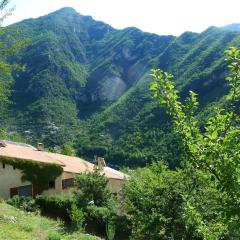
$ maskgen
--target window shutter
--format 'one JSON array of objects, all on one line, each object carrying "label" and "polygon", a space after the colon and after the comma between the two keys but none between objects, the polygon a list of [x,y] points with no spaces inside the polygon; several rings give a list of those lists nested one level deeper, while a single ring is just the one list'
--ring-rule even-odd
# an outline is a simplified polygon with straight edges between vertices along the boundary
[{"label": "window shutter", "polygon": [[10,188],[10,196],[11,198],[16,195],[18,195],[18,188]]},{"label": "window shutter", "polygon": [[36,185],[34,185],[33,188],[33,194],[34,198],[38,193],[39,195],[40,190],[39,192],[39,187]]}]

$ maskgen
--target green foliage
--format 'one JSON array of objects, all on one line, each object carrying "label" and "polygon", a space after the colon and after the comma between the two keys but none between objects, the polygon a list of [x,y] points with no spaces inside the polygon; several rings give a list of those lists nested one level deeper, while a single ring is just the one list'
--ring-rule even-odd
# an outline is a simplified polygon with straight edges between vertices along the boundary
[{"label": "green foliage", "polygon": [[[9,54],[8,53],[11,49],[1,38],[0,43],[0,56],[1,54],[0,61],[0,71],[1,75],[0,76],[0,111],[1,115],[8,102],[8,98],[10,95],[11,76],[11,72],[12,66],[6,62],[6,58]],[[0,38],[5,31],[2,25],[3,20],[10,14],[12,10],[11,9],[7,9],[10,1],[6,0],[1,0],[0,3],[0,15],[1,13],[0,22]]]},{"label": "green foliage", "polygon": [[[116,200],[112,198],[108,200],[106,204],[100,207],[93,204],[89,204],[83,208],[78,206],[77,203],[80,201],[73,195],[60,195],[48,196],[40,195],[36,197],[36,203],[39,207],[44,215],[49,216],[56,218],[60,218],[68,222],[72,222],[71,228],[77,225],[76,224],[85,228],[87,232],[91,232],[95,234],[105,235],[107,233],[105,231],[106,225],[109,221],[116,226],[116,234],[126,239],[129,235],[130,230],[129,226],[129,222],[124,215],[120,216],[117,214],[118,208]],[[72,212],[72,206],[74,206],[74,210]]]},{"label": "green foliage", "polygon": [[62,146],[61,151],[62,154],[70,156],[76,156],[76,154],[75,149],[71,146],[66,144]]},{"label": "green foliage", "polygon": [[[152,75],[154,79],[151,85],[151,90],[160,103],[172,117],[175,132],[180,135],[183,152],[181,158],[185,169],[189,170],[189,174],[193,175],[198,171],[202,172],[206,177],[211,179],[212,183],[210,186],[215,193],[211,193],[214,196],[211,202],[204,197],[201,202],[190,194],[187,200],[187,206],[192,214],[191,218],[195,221],[201,234],[208,239],[218,239],[225,234],[228,236],[239,236],[239,200],[239,168],[240,170],[238,150],[240,146],[239,137],[239,110],[240,88],[240,69],[239,65],[240,57],[240,50],[233,47],[226,51],[230,73],[227,78],[230,88],[227,98],[228,108],[215,108],[215,116],[208,119],[203,131],[202,132],[195,114],[198,104],[195,93],[191,92],[184,105],[180,102],[177,90],[175,90],[171,75],[161,70],[154,70]],[[209,201],[210,208],[216,223],[214,227],[209,223],[202,226],[204,215],[199,209],[204,201]],[[225,202],[225,205],[220,205],[219,201]],[[193,201],[190,205],[188,201]]]},{"label": "green foliage", "polygon": [[21,211],[5,203],[0,203],[0,229],[1,227],[0,235],[0,239],[17,240],[37,239],[42,240],[54,239],[69,240],[75,239],[88,240],[100,240],[100,238],[93,236],[89,234],[85,234],[77,232],[69,231],[68,225],[58,220],[54,220],[46,217],[41,216],[38,214]]},{"label": "green foliage", "polygon": [[48,240],[61,240],[61,235],[59,233],[55,232],[50,232],[48,235]]},{"label": "green foliage", "polygon": [[104,206],[107,202],[108,198],[110,197],[110,193],[108,189],[107,190],[108,179],[102,174],[100,170],[96,169],[92,172],[91,173],[87,172],[82,173],[77,176],[76,181],[76,185],[77,189],[75,192],[75,196],[77,200],[79,206],[85,207],[86,206],[91,203],[97,206]]},{"label": "green foliage", "polygon": [[76,204],[73,204],[71,207],[70,216],[70,220],[71,218],[72,225],[74,229],[79,231],[82,232],[84,231],[84,226],[85,218],[84,213],[82,209],[78,208]]},{"label": "green foliage", "polygon": [[45,215],[46,214],[52,216],[56,218],[61,218],[66,220],[70,220],[69,215],[69,214],[71,211],[71,206],[77,203],[72,195],[51,195],[53,196],[38,195],[35,200],[37,205],[38,205]]},{"label": "green foliage", "polygon": [[139,169],[133,173],[129,182],[127,182],[124,188],[124,200],[128,218],[131,224],[132,234],[133,239],[217,239],[232,239],[231,236],[238,236],[238,231],[232,222],[225,221],[222,215],[223,211],[227,211],[226,195],[221,190],[217,189],[215,184],[209,175],[200,170],[196,170],[190,166],[173,171],[168,169],[163,163],[159,162],[154,164],[149,167]]},{"label": "green foliage", "polygon": [[10,0],[1,0],[0,3],[0,10],[1,14],[0,21],[0,26],[2,26],[3,21],[10,15],[11,15],[14,9],[14,7],[9,7]]},{"label": "green foliage", "polygon": [[25,197],[16,195],[12,198],[7,200],[7,203],[19,209],[29,212],[36,212],[38,210],[38,206],[36,204],[34,199],[30,197]]},{"label": "green foliage", "polygon": [[93,146],[85,145],[81,143],[81,144],[78,149],[78,155],[87,157],[93,159],[94,159],[95,156],[104,156],[107,152],[107,148],[103,146]]},{"label": "green foliage", "polygon": [[11,165],[12,166],[22,171],[22,178],[21,176],[22,181],[27,181],[31,182],[33,186],[37,186],[39,187],[39,191],[42,192],[47,183],[51,180],[55,179],[62,174],[63,170],[61,166],[54,164],[46,164],[27,160],[23,160],[19,161],[18,159],[10,158],[1,156],[0,158],[0,162]]},{"label": "green foliage", "polygon": [[178,156],[181,152],[176,135],[169,124],[169,117],[157,106],[148,90],[150,80],[148,72],[152,66],[159,67],[174,74],[176,85],[181,97],[185,97],[190,88],[199,95],[199,117],[202,121],[206,115],[212,111],[212,107],[220,100],[225,103],[225,99],[221,99],[227,92],[225,81],[226,69],[222,49],[233,44],[238,45],[240,40],[239,32],[228,31],[212,27],[199,34],[187,32],[178,37],[170,36],[158,36],[154,34],[145,33],[135,28],[129,28],[122,30],[115,30],[108,25],[83,16],[77,13],[72,9],[63,9],[54,13],[38,19],[21,22],[9,27],[20,34],[7,34],[10,43],[26,38],[31,38],[31,43],[8,60],[26,67],[24,71],[14,71],[13,93],[11,100],[14,104],[9,106],[10,116],[3,114],[1,123],[9,131],[19,132],[28,142],[35,143],[39,141],[52,148],[67,144],[73,146],[80,156],[91,158],[97,153],[101,153],[109,163],[117,167],[126,166],[144,166],[156,160],[165,160],[172,169],[180,165]]},{"label": "green foliage", "polygon": [[133,239],[201,239],[194,226],[188,225],[184,218],[185,208],[184,197],[183,193],[184,185],[181,172],[177,171],[176,172],[167,170],[167,167],[160,163],[158,163],[148,168],[142,169],[138,169],[131,177],[130,181],[125,186],[123,191],[126,210],[127,210],[129,219],[132,224],[132,233]]},{"label": "green foliage", "polygon": [[106,226],[106,230],[107,240],[114,240],[115,234],[115,225],[109,222],[108,222]]}]

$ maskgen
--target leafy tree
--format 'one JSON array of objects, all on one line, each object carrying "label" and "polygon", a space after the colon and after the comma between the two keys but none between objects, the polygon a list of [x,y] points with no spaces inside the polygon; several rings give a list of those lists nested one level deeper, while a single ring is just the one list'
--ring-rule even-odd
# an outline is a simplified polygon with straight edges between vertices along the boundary
[{"label": "leafy tree", "polygon": [[[217,222],[220,226],[226,224],[229,232],[229,236],[239,237],[239,226],[240,214],[239,210],[240,204],[240,185],[239,181],[240,163],[240,140],[239,136],[240,132],[240,113],[239,109],[240,91],[240,50],[233,47],[226,51],[228,63],[228,67],[230,71],[229,77],[226,78],[230,88],[227,98],[228,108],[216,108],[214,117],[209,118],[204,130],[200,129],[199,123],[196,117],[196,112],[199,105],[195,93],[191,91],[184,104],[180,102],[179,94],[174,85],[172,75],[159,69],[153,71],[152,75],[154,80],[151,84],[151,89],[155,98],[159,99],[159,102],[173,118],[173,123],[176,134],[180,135],[183,152],[181,158],[184,167],[188,173],[186,176],[192,178],[196,176],[196,172],[201,171],[207,178],[210,177],[212,182],[209,186],[214,187],[218,193],[222,198],[222,204],[221,208],[217,208],[219,199],[212,199],[212,203],[216,205],[215,216],[221,215],[221,219]],[[196,205],[202,203],[192,201],[191,212],[195,212],[194,216],[198,219],[197,222],[203,221],[203,216]],[[210,231],[210,226],[206,224],[200,231],[207,237]],[[187,202],[192,197],[189,192]]]},{"label": "leafy tree", "polygon": [[74,229],[79,231],[82,232],[84,231],[84,222],[85,220],[84,213],[81,209],[76,206],[76,204],[72,204],[70,212],[70,218],[72,222],[72,224]]},{"label": "leafy tree", "polygon": [[170,171],[162,162],[156,163],[149,167],[142,169],[138,169],[131,177],[130,181],[125,186],[123,190],[125,206],[127,211],[128,218],[132,224],[132,235],[133,239],[187,239],[201,239],[199,234],[197,233],[196,228],[193,224],[188,224],[184,216],[185,212],[185,203],[183,193],[184,187],[182,172],[180,171]]},{"label": "leafy tree", "polygon": [[87,172],[82,173],[77,176],[76,181],[76,185],[77,189],[75,193],[75,195],[79,205],[80,206],[84,207],[90,204],[93,204],[97,206],[104,206],[107,202],[108,198],[110,197],[110,193],[108,189],[107,190],[108,179],[103,175],[101,173],[98,169],[94,169],[96,170],[92,172],[91,173]]},{"label": "leafy tree", "polygon": [[[2,40],[0,40],[0,74],[0,112],[6,104],[8,100],[8,97],[10,93],[10,82],[9,80],[11,79],[10,75],[11,69],[11,65],[7,64],[5,60],[11,51],[10,50],[6,43]],[[2,27],[2,23],[7,16],[11,13],[13,9],[8,9],[9,0],[1,0],[0,3],[0,37],[5,31],[6,30]]]},{"label": "leafy tree", "polygon": [[12,29],[8,29],[2,26],[3,21],[10,15],[14,9],[14,7],[9,6],[10,0],[0,0],[0,114],[3,114],[4,110],[6,110],[6,107],[9,102],[9,97],[11,93],[12,74],[11,76],[12,70],[16,70],[20,69],[20,66],[16,64],[12,64],[8,63],[8,58],[21,49],[26,43],[27,42],[21,41],[16,41],[13,43],[9,38],[9,34],[11,31],[11,34],[16,34],[16,31]]},{"label": "leafy tree", "polygon": [[106,225],[106,231],[107,239],[110,240],[114,240],[115,234],[115,225],[110,222],[109,221]]},{"label": "leafy tree", "polygon": [[72,156],[76,156],[76,154],[75,150],[71,145],[65,144],[61,147],[61,153],[65,155]]}]

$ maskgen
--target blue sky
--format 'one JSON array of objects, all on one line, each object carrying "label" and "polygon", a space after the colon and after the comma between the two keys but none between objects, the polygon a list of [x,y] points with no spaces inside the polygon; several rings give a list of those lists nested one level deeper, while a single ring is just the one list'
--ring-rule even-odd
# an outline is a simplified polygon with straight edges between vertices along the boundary
[{"label": "blue sky", "polygon": [[239,11],[240,7],[240,0],[120,0],[37,0],[12,0],[12,3],[16,5],[16,9],[13,15],[6,20],[5,25],[17,22],[23,19],[41,16],[66,6],[73,7],[79,12],[84,15],[90,15],[97,20],[101,20],[111,25],[116,28],[120,29],[131,26],[138,27],[144,31],[153,32],[162,35],[169,34],[178,35],[185,31],[201,32],[209,26],[223,26],[232,23],[240,23],[240,15]]}]

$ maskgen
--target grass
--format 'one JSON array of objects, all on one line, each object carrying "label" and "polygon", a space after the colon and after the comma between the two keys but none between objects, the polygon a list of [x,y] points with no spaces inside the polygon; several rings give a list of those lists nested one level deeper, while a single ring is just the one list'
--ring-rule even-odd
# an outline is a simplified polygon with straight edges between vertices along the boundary
[{"label": "grass", "polygon": [[78,232],[70,233],[65,232],[63,226],[61,222],[52,220],[32,213],[28,213],[24,212],[4,203],[0,203],[0,240],[61,240],[100,240],[99,238]]}]

